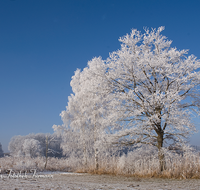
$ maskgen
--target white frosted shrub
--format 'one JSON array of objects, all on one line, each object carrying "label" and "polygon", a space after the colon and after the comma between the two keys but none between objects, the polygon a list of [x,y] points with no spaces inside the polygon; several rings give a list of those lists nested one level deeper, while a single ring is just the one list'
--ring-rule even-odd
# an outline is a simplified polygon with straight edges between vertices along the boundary
[{"label": "white frosted shrub", "polygon": [[126,159],[126,155],[121,155],[123,156],[119,157],[117,165],[117,168],[120,173],[123,173],[124,167],[125,169]]},{"label": "white frosted shrub", "polygon": [[136,173],[141,174],[145,172],[146,173],[148,173],[152,171],[153,168],[155,170],[159,169],[159,161],[157,155],[157,151],[154,147],[150,146],[141,146],[141,147],[134,150],[135,151],[128,152],[128,154],[126,155],[121,156],[118,161],[118,165],[119,173],[126,174],[134,174]]},{"label": "white frosted shrub", "polygon": [[176,152],[170,151],[166,149],[162,149],[165,155],[165,160],[166,170],[161,173],[160,174],[159,165],[159,159],[157,155],[157,150],[153,147],[146,146],[142,146],[142,147],[130,152],[126,155],[122,155],[118,160],[117,165],[118,170],[117,171],[118,174],[124,174],[140,176],[164,176],[169,178],[174,177],[176,178],[179,177],[186,179],[187,178],[199,178],[200,168],[200,160],[199,153],[195,151],[188,147],[184,148],[182,154],[177,154]]}]

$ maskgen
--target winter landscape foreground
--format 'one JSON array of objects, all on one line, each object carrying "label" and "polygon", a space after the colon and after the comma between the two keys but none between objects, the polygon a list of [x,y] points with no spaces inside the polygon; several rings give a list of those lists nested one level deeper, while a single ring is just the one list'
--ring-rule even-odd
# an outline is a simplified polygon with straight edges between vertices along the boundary
[{"label": "winter landscape foreground", "polygon": [[196,179],[183,180],[177,179],[169,179],[147,178],[141,178],[120,176],[106,175],[95,175],[87,174],[60,172],[56,172],[48,173],[43,172],[35,175],[53,175],[53,178],[49,177],[50,178],[36,178],[32,177],[23,179],[21,178],[14,178],[16,179],[6,178],[0,179],[0,185],[2,190],[20,190],[25,189],[23,190],[30,189],[34,190],[37,189],[45,189],[47,190],[54,189],[58,190],[63,189],[69,190],[74,189],[74,190],[83,189],[93,190],[102,189],[114,189],[118,190],[127,189],[143,189],[156,190],[160,189],[167,190],[179,189],[196,190],[200,189],[200,180]]},{"label": "winter landscape foreground", "polygon": [[[199,170],[198,163],[193,161],[197,158],[193,157],[187,157],[187,161],[185,160],[180,161],[180,157],[176,157],[177,162],[174,161],[173,165],[170,166],[167,161],[167,169],[159,174],[159,159],[153,161],[145,162],[145,160],[141,158],[140,163],[132,160],[131,162],[129,156],[116,157],[111,160],[101,160],[99,167],[99,171],[97,173],[103,175],[97,175],[91,166],[87,167],[80,163],[78,159],[73,158],[48,158],[48,163],[45,172],[44,168],[45,162],[45,157],[28,158],[18,157],[6,157],[0,158],[0,166],[1,170],[0,177],[0,190],[9,190],[44,189],[48,190],[52,189],[80,189],[78,190],[87,189],[119,189],[117,190],[126,189],[143,189],[156,190],[161,189],[165,190],[178,189],[196,190],[200,189]],[[135,155],[131,154],[131,158],[134,159]],[[135,165],[129,165],[131,163],[135,163]],[[135,151],[136,155],[137,151]]]}]

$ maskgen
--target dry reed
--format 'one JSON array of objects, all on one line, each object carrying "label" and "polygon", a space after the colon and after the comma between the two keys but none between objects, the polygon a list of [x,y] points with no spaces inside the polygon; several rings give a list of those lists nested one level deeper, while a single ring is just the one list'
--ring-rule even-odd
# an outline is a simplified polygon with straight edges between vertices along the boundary
[{"label": "dry reed", "polygon": [[[149,155],[143,156],[137,156],[135,152],[131,152],[126,155],[118,156],[113,156],[99,157],[99,166],[98,170],[95,169],[94,158],[88,158],[88,163],[83,163],[82,159],[73,157],[74,158],[49,158],[46,170],[51,171],[81,172],[85,172],[93,174],[101,174],[120,175],[140,177],[150,177],[173,178],[186,179],[193,178],[200,179],[200,159],[199,154],[188,154],[180,155],[176,154],[166,155],[165,158],[166,166],[166,170],[162,172],[159,171],[159,162],[158,158]],[[38,157],[34,158],[26,157],[4,157],[0,159],[0,165],[1,173],[6,173],[7,170],[12,169],[16,171],[27,171],[32,169],[36,169],[38,171],[44,171],[45,159],[44,157]]]}]

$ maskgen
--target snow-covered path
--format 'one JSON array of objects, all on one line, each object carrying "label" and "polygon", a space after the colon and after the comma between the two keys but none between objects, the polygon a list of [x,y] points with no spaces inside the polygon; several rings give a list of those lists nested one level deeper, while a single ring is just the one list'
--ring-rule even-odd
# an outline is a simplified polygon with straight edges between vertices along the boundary
[{"label": "snow-covered path", "polygon": [[[148,190],[170,190],[174,189],[175,190],[179,189],[184,190],[200,190],[200,180],[196,180],[194,179],[190,180],[154,179],[153,178],[149,179],[142,179],[131,177],[118,176],[102,175],[79,174],[67,173],[62,173],[56,172],[58,173],[52,173],[53,178],[34,178],[30,176],[24,179],[20,178],[13,179],[4,177],[5,178],[0,179],[0,190],[25,190],[29,189],[34,190],[38,189],[53,190],[72,190],[70,189],[77,190],[109,190],[111,189],[120,190],[124,189],[129,190],[133,189]],[[41,175],[48,175],[51,173],[43,173]]]}]

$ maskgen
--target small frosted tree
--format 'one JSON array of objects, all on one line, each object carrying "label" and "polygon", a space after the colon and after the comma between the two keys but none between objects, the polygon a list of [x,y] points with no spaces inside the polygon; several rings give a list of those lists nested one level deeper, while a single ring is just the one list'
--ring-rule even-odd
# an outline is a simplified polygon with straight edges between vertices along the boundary
[{"label": "small frosted tree", "polygon": [[[45,143],[46,147],[45,148],[45,157],[46,157],[44,169],[46,169],[48,160],[48,155],[51,154],[55,155],[58,154],[62,154],[60,150],[59,152],[60,148],[60,142],[61,143],[60,141],[60,139],[56,134],[52,135],[50,134],[46,134],[46,138]],[[51,145],[56,143],[58,140],[59,142],[59,147],[56,147],[57,149],[56,148],[55,150],[55,145],[53,150]],[[58,143],[56,144],[57,145]]]},{"label": "small frosted tree", "polygon": [[[105,116],[102,122],[106,126],[110,126],[110,130],[113,134],[111,136],[110,141],[115,144],[116,143],[124,145],[133,145],[138,143],[149,144],[158,147],[158,155],[160,162],[160,171],[165,170],[163,147],[180,145],[186,142],[188,136],[197,130],[191,120],[193,116],[198,116],[200,103],[199,99],[200,95],[199,91],[200,77],[199,69],[200,63],[193,55],[187,57],[187,50],[180,51],[175,48],[170,47],[172,42],[160,34],[164,27],[150,30],[146,29],[144,34],[134,29],[130,34],[118,39],[121,43],[121,49],[110,54],[109,58],[105,61],[98,61],[102,58],[94,58],[89,65],[99,65],[96,71],[96,77],[95,81],[97,85],[91,88],[93,93],[106,99],[109,115]],[[103,67],[104,73],[101,72]]]}]

